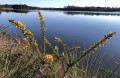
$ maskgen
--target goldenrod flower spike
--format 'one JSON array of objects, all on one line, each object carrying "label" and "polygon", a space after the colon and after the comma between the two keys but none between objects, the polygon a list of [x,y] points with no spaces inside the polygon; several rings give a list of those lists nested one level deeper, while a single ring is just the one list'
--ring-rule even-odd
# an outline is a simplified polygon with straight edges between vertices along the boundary
[{"label": "goldenrod flower spike", "polygon": [[68,67],[68,69],[73,66],[80,61],[85,57],[91,53],[92,53],[96,50],[98,50],[96,49],[102,45],[105,45],[103,44],[109,40],[107,39],[109,39],[114,36],[116,32],[109,32],[111,33],[106,33],[108,34],[104,36],[106,37],[102,37],[102,40],[100,40],[92,46],[90,46],[90,48],[83,52],[83,54],[75,61],[69,66],[71,67]]},{"label": "goldenrod flower spike", "polygon": [[17,26],[15,27],[21,30],[25,35],[29,35],[31,36],[34,35],[30,32],[31,31],[27,29],[26,30],[25,25],[23,25],[20,21],[10,20],[9,21],[13,23],[15,24],[13,25]]},{"label": "goldenrod flower spike", "polygon": [[67,52],[75,51],[81,48],[79,47],[81,46],[77,46],[77,47],[72,48]]},{"label": "goldenrod flower spike", "polygon": [[44,15],[43,17],[39,11],[38,14],[39,12],[40,21],[42,29],[42,44],[43,48],[42,46],[43,53],[45,56],[46,47],[45,43],[47,43],[50,47],[51,45],[47,39],[44,38],[46,38],[45,35],[46,37],[46,32],[45,31],[47,30],[44,25],[45,20],[44,19]]}]

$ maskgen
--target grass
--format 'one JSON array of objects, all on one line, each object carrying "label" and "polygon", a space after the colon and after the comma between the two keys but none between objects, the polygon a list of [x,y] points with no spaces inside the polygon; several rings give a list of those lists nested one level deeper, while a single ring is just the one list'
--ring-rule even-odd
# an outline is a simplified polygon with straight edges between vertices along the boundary
[{"label": "grass", "polygon": [[[18,21],[14,20],[9,20],[13,25],[14,26],[22,32],[26,37],[21,40],[13,36],[9,40],[8,33],[5,33],[4,29],[6,29],[2,26],[1,25],[0,38],[0,42],[3,44],[0,44],[0,77],[5,78],[98,78],[101,61],[101,57],[94,67],[93,63],[95,62],[95,58],[97,58],[97,56],[95,56],[94,55],[93,60],[88,59],[90,58],[90,54],[95,52],[99,47],[105,44],[106,41],[107,43],[109,39],[115,35],[115,32],[111,32],[106,34],[97,42],[84,51],[78,56],[80,57],[76,57],[75,53],[79,48],[80,50],[80,46],[72,47],[74,48],[67,49],[66,46],[60,38],[56,37],[55,36],[55,41],[59,43],[62,47],[63,51],[64,52],[60,52],[61,50],[58,49],[61,48],[56,45],[57,46],[52,46],[52,44],[47,40],[46,35],[46,29],[44,24],[45,22],[44,16],[42,16],[40,12],[37,13],[39,13],[41,29],[42,29],[42,45],[40,46],[35,39],[33,34],[26,27],[25,29],[25,25]],[[51,48],[50,52],[52,53],[48,54],[46,51],[47,49],[47,45]],[[94,69],[93,71],[90,67],[93,67]],[[97,72],[97,74],[94,73]],[[93,62],[91,63],[88,62]],[[95,72],[93,73],[90,72]]]}]

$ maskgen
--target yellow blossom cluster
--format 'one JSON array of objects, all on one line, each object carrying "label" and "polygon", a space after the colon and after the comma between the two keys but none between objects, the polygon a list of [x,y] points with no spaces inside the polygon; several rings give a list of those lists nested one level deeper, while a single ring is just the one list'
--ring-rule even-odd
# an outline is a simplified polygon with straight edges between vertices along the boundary
[{"label": "yellow blossom cluster", "polygon": [[31,30],[25,30],[24,33],[26,35],[32,35],[30,36],[34,35],[29,31]]},{"label": "yellow blossom cluster", "polygon": [[40,22],[45,22],[44,17],[45,16],[40,15]]},{"label": "yellow blossom cluster", "polygon": [[112,32],[105,34],[104,37],[100,38],[103,40],[100,40],[92,46],[89,46],[91,47],[87,50],[90,51],[91,51],[93,54],[95,50],[98,50],[96,49],[102,45],[104,46],[105,42],[108,42],[108,38],[109,39],[115,35],[115,32]]},{"label": "yellow blossom cluster", "polygon": [[23,34],[28,36],[31,35],[31,36],[34,35],[30,32],[31,31],[26,28],[25,29],[25,25],[23,25],[20,21],[12,20],[8,20],[13,23],[14,26],[15,24],[16,28],[17,28],[21,30],[23,31],[21,32],[25,33]]},{"label": "yellow blossom cluster", "polygon": [[37,43],[35,39],[34,45],[37,46],[39,45]]},{"label": "yellow blossom cluster", "polygon": [[20,47],[24,50],[30,50],[31,49],[29,45],[21,44],[21,46]]},{"label": "yellow blossom cluster", "polygon": [[42,31],[44,31],[44,32],[48,29],[43,26],[42,27]]},{"label": "yellow blossom cluster", "polygon": [[30,46],[29,41],[25,38],[23,38],[23,43],[20,44],[20,47],[25,50],[30,50]]},{"label": "yellow blossom cluster", "polygon": [[78,50],[79,48],[80,50],[80,46],[76,46],[78,47],[74,47],[69,50],[69,52]]},{"label": "yellow blossom cluster", "polygon": [[48,54],[46,54],[45,57],[46,61],[47,59],[52,65],[53,59],[52,55]]},{"label": "yellow blossom cluster", "polygon": [[9,20],[9,22],[13,23],[14,27],[15,26],[22,31],[27,38],[28,39],[23,38],[23,40],[24,42],[29,44],[30,41],[34,46],[38,46],[37,41],[36,43],[36,39],[35,41],[34,38],[33,34],[30,32],[31,31],[24,27],[26,26],[24,25],[19,21],[13,20]]},{"label": "yellow blossom cluster", "polygon": [[29,41],[25,38],[23,38],[23,40],[25,44],[29,44]]},{"label": "yellow blossom cluster", "polygon": [[15,26],[16,24],[16,28],[21,29],[19,30],[24,30],[25,29],[25,25],[23,25],[20,21],[16,21],[14,20],[13,22]]},{"label": "yellow blossom cluster", "polygon": [[24,25],[19,21],[15,21],[14,19],[13,23],[17,25],[18,27],[23,28],[25,29],[25,25]]},{"label": "yellow blossom cluster", "polygon": [[47,30],[44,25],[45,21],[44,16],[43,17],[39,11],[40,22],[42,26],[40,27],[42,27],[42,31],[46,31]]},{"label": "yellow blossom cluster", "polygon": [[55,41],[60,42],[62,42],[62,40],[60,39],[61,38],[55,37]]},{"label": "yellow blossom cluster", "polygon": [[45,19],[44,21],[44,16],[40,15],[40,22],[42,26],[40,27],[42,27],[42,31],[45,32],[47,30],[44,25]]}]

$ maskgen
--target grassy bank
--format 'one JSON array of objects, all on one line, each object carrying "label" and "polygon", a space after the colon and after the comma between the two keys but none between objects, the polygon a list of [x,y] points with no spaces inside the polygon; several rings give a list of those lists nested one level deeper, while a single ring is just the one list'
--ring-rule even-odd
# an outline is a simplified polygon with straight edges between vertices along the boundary
[{"label": "grassy bank", "polygon": [[[42,31],[42,45],[39,45],[35,39],[34,36],[31,31],[27,29],[24,24],[23,24],[19,21],[13,20],[9,20],[12,24],[24,34],[25,38],[22,39],[22,40],[14,36],[9,36],[9,34],[5,31],[3,30],[6,29],[2,26],[1,25],[0,38],[0,77],[5,78],[97,78],[102,77],[105,75],[99,71],[101,62],[101,56],[98,60],[95,66],[94,62],[96,61],[95,58],[97,58],[96,55],[90,60],[90,54],[94,55],[93,54],[98,48],[106,43],[109,39],[115,35],[115,32],[111,32],[106,34],[99,40],[88,49],[87,49],[80,54],[79,57],[75,57],[75,53],[79,48],[80,50],[80,46],[78,46],[68,49],[67,50],[66,45],[60,38],[56,37],[55,36],[55,40],[62,48],[62,50],[59,50],[60,47],[56,46],[54,46],[47,40],[46,35],[46,29],[44,24],[45,22],[44,16],[42,16],[40,12],[37,13],[39,13],[41,29]],[[47,47],[48,45],[51,49],[49,50],[50,54],[48,54],[46,45]]]}]

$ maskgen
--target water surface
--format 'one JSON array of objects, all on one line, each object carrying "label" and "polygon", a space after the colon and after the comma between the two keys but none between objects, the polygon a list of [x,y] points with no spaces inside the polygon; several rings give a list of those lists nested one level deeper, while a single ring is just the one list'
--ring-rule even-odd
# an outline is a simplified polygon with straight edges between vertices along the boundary
[{"label": "water surface", "polygon": [[[104,56],[107,58],[108,57],[112,58],[110,60],[111,64],[114,64],[115,61],[120,61],[120,22],[120,12],[79,12],[61,11],[44,11],[42,10],[40,11],[45,18],[45,27],[47,28],[47,32],[46,32],[48,40],[55,45],[54,37],[58,37],[62,39],[64,43],[68,45],[69,47],[70,48],[74,46],[79,46],[81,47],[80,51],[82,51],[88,48],[96,42],[107,33],[111,32],[109,31],[116,32],[116,35],[107,42],[109,43],[105,43],[105,46],[100,47],[97,52],[98,52],[105,55]],[[40,25],[39,16],[37,11],[32,11],[28,12],[26,11],[21,13],[19,12],[7,12],[3,11],[5,12],[0,12],[0,25],[3,24],[5,24],[5,26],[11,25],[13,24],[9,23],[8,19],[13,19],[19,21],[20,21],[32,32],[40,44],[41,40],[41,29]],[[23,36],[23,34],[17,29],[13,26],[12,26],[7,29],[11,34],[19,34],[19,36]]]}]

